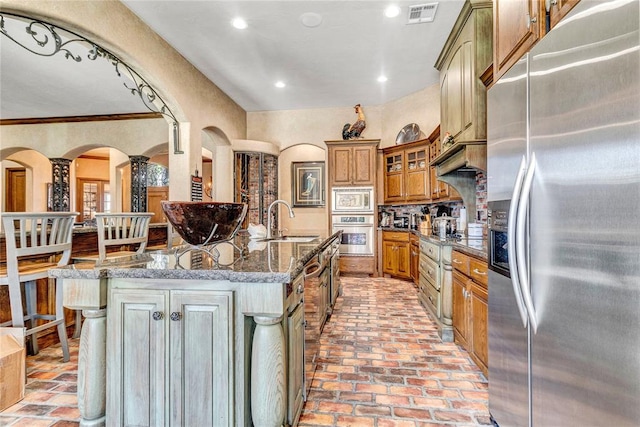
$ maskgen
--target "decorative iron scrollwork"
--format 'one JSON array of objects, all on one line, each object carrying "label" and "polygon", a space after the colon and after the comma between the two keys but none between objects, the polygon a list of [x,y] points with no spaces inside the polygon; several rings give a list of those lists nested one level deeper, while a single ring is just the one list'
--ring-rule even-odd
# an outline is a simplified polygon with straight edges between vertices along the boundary
[{"label": "decorative iron scrollwork", "polygon": [[[154,88],[129,66],[115,55],[84,37],[73,32],[49,23],[37,19],[9,13],[4,12],[0,14],[0,33],[29,52],[44,57],[52,57],[60,53],[68,59],[78,62],[82,61],[84,55],[73,51],[79,50],[81,46],[88,49],[87,59],[94,61],[99,58],[103,58],[112,64],[118,77],[122,79],[125,87],[133,96],[138,96],[146,108],[152,112],[161,114],[167,118],[171,123],[174,142],[174,153],[182,155],[178,121],[167,105]],[[11,21],[26,24],[25,30],[28,37],[22,39],[19,35],[10,33],[6,23]]]}]

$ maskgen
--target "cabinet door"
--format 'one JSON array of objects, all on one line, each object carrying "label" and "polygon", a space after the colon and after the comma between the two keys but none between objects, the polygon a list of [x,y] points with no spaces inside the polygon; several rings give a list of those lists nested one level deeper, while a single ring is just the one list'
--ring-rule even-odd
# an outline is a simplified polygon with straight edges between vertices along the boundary
[{"label": "cabinet door", "polygon": [[396,272],[397,257],[396,252],[396,243],[392,241],[383,241],[382,247],[383,253],[383,272],[389,274],[395,274]]},{"label": "cabinet door", "polygon": [[550,28],[553,28],[573,7],[581,0],[551,0],[550,3],[550,8],[549,12],[550,20]]},{"label": "cabinet door", "polygon": [[456,336],[464,347],[467,348],[468,330],[467,296],[466,286],[467,278],[454,271],[453,276],[452,290],[453,298],[453,316],[452,321]]},{"label": "cabinet door", "polygon": [[232,292],[218,291],[171,291],[171,312],[169,316],[171,343],[170,385],[170,399],[168,399],[172,425],[202,426],[207,425],[234,425],[233,409],[234,405],[233,390],[233,355]]},{"label": "cabinet door", "polygon": [[411,272],[410,268],[411,264],[410,259],[410,244],[407,242],[396,242],[397,268],[396,270],[399,277],[407,278],[411,278]]},{"label": "cabinet door", "polygon": [[304,304],[299,304],[297,308],[287,318],[288,336],[288,410],[287,412],[289,425],[295,425],[300,415],[303,406],[304,394]]},{"label": "cabinet door", "polygon": [[109,425],[161,426],[166,424],[167,403],[169,399],[166,367],[169,355],[168,324],[169,292],[165,291],[114,289],[110,294],[108,323],[109,337],[109,350],[107,354],[107,387],[108,401],[107,416]]},{"label": "cabinet door", "polygon": [[351,184],[351,176],[352,170],[351,161],[353,152],[351,147],[330,147],[329,163],[330,177],[330,186],[347,186]]},{"label": "cabinet door", "polygon": [[493,49],[494,61],[494,81],[496,81],[541,38],[541,30],[544,25],[544,13],[540,14],[542,3],[538,0],[493,0],[494,31]]},{"label": "cabinet door", "polygon": [[448,65],[446,72],[445,87],[446,94],[441,94],[441,100],[446,100],[442,104],[440,113],[446,115],[446,124],[447,128],[440,128],[443,133],[449,132],[455,138],[462,129],[463,99],[462,94],[463,87],[462,80],[462,57],[461,50],[459,47],[453,55]]},{"label": "cabinet door", "polygon": [[414,283],[417,284],[419,280],[419,248],[417,242],[415,243],[412,242],[410,246],[411,272],[411,277]]},{"label": "cabinet door", "polygon": [[407,177],[405,185],[405,197],[407,201],[425,201],[430,198],[429,187],[429,169],[427,165],[427,156],[428,146],[417,150],[405,152],[406,162],[406,172]]},{"label": "cabinet door", "polygon": [[488,361],[488,295],[486,290],[474,283],[471,284],[471,301],[470,305],[471,309],[472,327],[471,335],[472,343],[471,342],[472,353],[476,358],[485,374],[487,373]]},{"label": "cabinet door", "polygon": [[430,180],[431,200],[435,200],[439,199],[440,195],[440,190],[439,185],[440,181],[437,180],[437,174],[436,167],[434,166],[429,167],[430,173]]},{"label": "cabinet door", "polygon": [[352,160],[353,158],[352,184],[357,185],[375,185],[375,171],[376,167],[375,162],[375,155],[376,151],[374,147],[369,146],[365,147],[354,146],[353,149]]},{"label": "cabinet door", "polygon": [[384,198],[385,202],[403,201],[404,197],[403,187],[404,189],[404,157],[402,152],[397,152],[386,155],[384,160],[385,168],[384,193]]}]

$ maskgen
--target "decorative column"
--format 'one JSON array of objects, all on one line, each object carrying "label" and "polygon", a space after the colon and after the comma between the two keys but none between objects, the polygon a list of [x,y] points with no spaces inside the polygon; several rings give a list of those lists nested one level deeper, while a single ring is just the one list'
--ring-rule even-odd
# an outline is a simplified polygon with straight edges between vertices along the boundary
[{"label": "decorative column", "polygon": [[453,342],[454,338],[452,318],[453,316],[453,270],[451,261],[452,257],[452,247],[448,245],[442,245],[441,248],[442,253],[441,268],[442,280],[440,293],[441,292],[442,321],[440,335],[443,342]]},{"label": "decorative column", "polygon": [[147,165],[149,158],[145,156],[129,156],[131,168],[131,212],[147,212]]},{"label": "decorative column", "polygon": [[283,330],[281,325],[282,317],[253,316],[256,324],[253,340],[251,362],[251,413],[254,426],[259,427],[279,427],[283,425],[285,416],[286,389],[285,378],[285,343]]},{"label": "decorative column", "polygon": [[49,158],[52,165],[52,209],[56,212],[70,212],[70,166],[71,160],[63,158]]}]

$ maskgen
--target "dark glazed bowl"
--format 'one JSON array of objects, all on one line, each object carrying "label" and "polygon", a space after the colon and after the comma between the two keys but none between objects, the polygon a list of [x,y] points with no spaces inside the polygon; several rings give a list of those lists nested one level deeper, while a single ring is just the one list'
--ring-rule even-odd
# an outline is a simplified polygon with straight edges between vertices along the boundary
[{"label": "dark glazed bowl", "polygon": [[175,201],[161,201],[162,208],[167,218],[181,237],[187,242],[193,245],[209,244],[230,239],[236,234],[247,212],[247,205],[242,203],[197,202]]}]

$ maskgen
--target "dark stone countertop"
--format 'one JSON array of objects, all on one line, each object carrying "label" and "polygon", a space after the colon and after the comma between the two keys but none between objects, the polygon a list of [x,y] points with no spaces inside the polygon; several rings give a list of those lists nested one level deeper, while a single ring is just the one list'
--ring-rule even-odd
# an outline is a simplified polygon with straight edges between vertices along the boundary
[{"label": "dark stone countertop", "polygon": [[[236,246],[243,249],[243,255],[229,243],[222,243],[216,246],[220,256],[217,265],[209,254],[201,250],[179,247],[169,250],[149,251],[143,254],[109,260],[100,264],[86,263],[72,264],[49,272],[50,277],[68,279],[133,278],[146,279],[201,280],[227,280],[235,282],[288,283],[303,271],[305,264],[321,251],[342,232],[330,234],[326,231],[317,231],[306,230],[299,233],[288,233],[293,236],[318,236],[307,242],[267,241],[252,240],[246,232],[239,232],[232,241]],[[186,249],[180,256],[176,258],[176,250]]]}]

